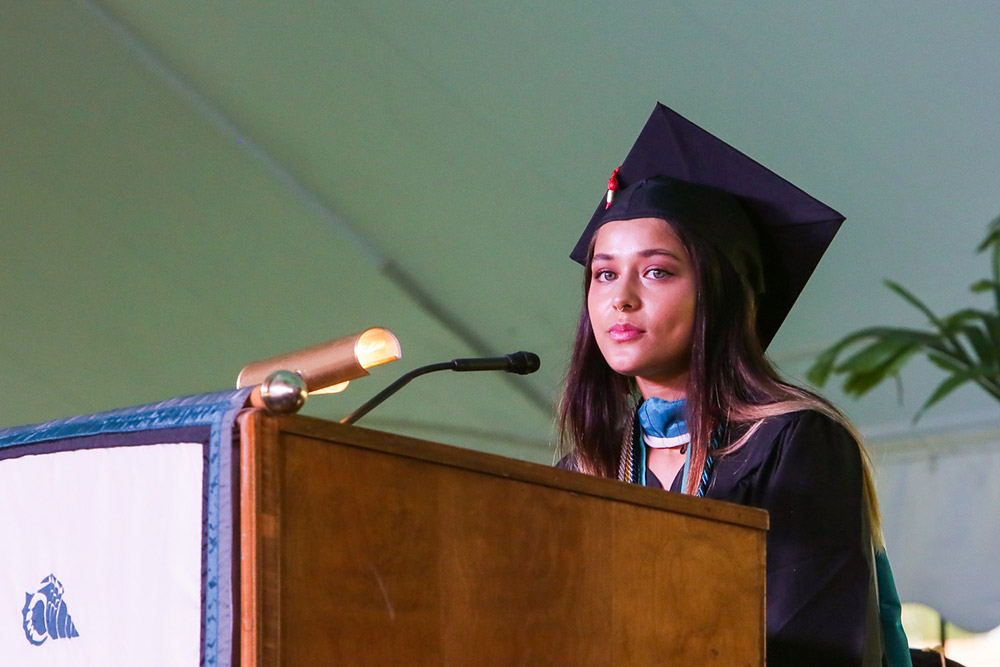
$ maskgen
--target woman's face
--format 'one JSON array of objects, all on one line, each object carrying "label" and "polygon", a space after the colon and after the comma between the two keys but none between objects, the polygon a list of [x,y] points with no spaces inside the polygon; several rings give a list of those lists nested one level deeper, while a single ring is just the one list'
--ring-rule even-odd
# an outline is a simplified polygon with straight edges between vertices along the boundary
[{"label": "woman's face", "polygon": [[690,257],[680,238],[664,220],[655,217],[605,223],[597,232],[591,269],[592,275],[587,301],[591,324],[599,348],[610,367],[620,374],[634,376],[644,397],[656,396],[670,400],[683,397],[686,391],[695,307],[694,271]]}]

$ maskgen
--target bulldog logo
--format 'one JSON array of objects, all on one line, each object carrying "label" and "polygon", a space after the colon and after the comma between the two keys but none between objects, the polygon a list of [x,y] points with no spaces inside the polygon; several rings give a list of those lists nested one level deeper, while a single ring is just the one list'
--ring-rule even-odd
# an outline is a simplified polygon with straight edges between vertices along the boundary
[{"label": "bulldog logo", "polygon": [[62,598],[65,587],[51,574],[42,581],[39,590],[34,593],[26,593],[26,602],[22,611],[23,619],[23,626],[27,640],[32,644],[38,646],[50,638],[54,640],[79,636]]}]

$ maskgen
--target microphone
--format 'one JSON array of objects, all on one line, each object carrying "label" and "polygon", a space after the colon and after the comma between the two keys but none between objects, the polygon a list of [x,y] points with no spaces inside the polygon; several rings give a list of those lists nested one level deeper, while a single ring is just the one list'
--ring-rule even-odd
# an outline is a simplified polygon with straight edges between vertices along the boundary
[{"label": "microphone", "polygon": [[465,358],[432,364],[414,369],[403,375],[349,415],[341,420],[341,424],[353,424],[404,386],[415,377],[439,370],[451,370],[459,372],[498,370],[522,375],[531,374],[540,368],[540,359],[535,353],[520,351],[501,357],[477,358]]},{"label": "microphone", "polygon": [[461,372],[468,371],[479,371],[500,370],[522,375],[533,373],[540,368],[540,359],[535,353],[520,351],[502,357],[455,359],[450,362],[453,366],[452,370]]}]

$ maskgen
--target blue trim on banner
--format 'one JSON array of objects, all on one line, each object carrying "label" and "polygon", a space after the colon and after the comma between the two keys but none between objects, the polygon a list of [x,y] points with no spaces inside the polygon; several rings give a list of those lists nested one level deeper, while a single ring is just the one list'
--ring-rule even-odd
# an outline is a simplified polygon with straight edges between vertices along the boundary
[{"label": "blue trim on banner", "polygon": [[[228,667],[232,664],[233,614],[232,606],[233,542],[232,436],[236,415],[242,409],[251,388],[172,399],[159,403],[58,420],[39,425],[0,429],[0,457],[7,458],[44,451],[45,446],[29,447],[16,452],[4,449],[104,434],[127,433],[192,426],[210,426],[204,505],[203,560],[205,573],[203,583],[201,664],[207,667]],[[79,448],[87,448],[86,443],[80,441]]]},{"label": "blue trim on banner", "polygon": [[58,452],[113,448],[127,446],[138,446],[168,443],[200,443],[207,448],[210,442],[210,425],[200,425],[132,432],[112,433],[104,433],[73,438],[43,441],[12,445],[0,444],[0,461],[14,459],[26,456],[48,454]]}]

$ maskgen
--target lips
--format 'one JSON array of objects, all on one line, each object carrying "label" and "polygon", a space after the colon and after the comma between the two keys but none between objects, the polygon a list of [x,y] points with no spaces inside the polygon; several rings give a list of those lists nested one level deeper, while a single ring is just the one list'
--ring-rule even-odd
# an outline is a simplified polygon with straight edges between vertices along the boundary
[{"label": "lips", "polygon": [[611,339],[618,342],[622,342],[631,340],[646,332],[641,329],[629,324],[620,323],[613,326],[608,330],[608,334]]}]

